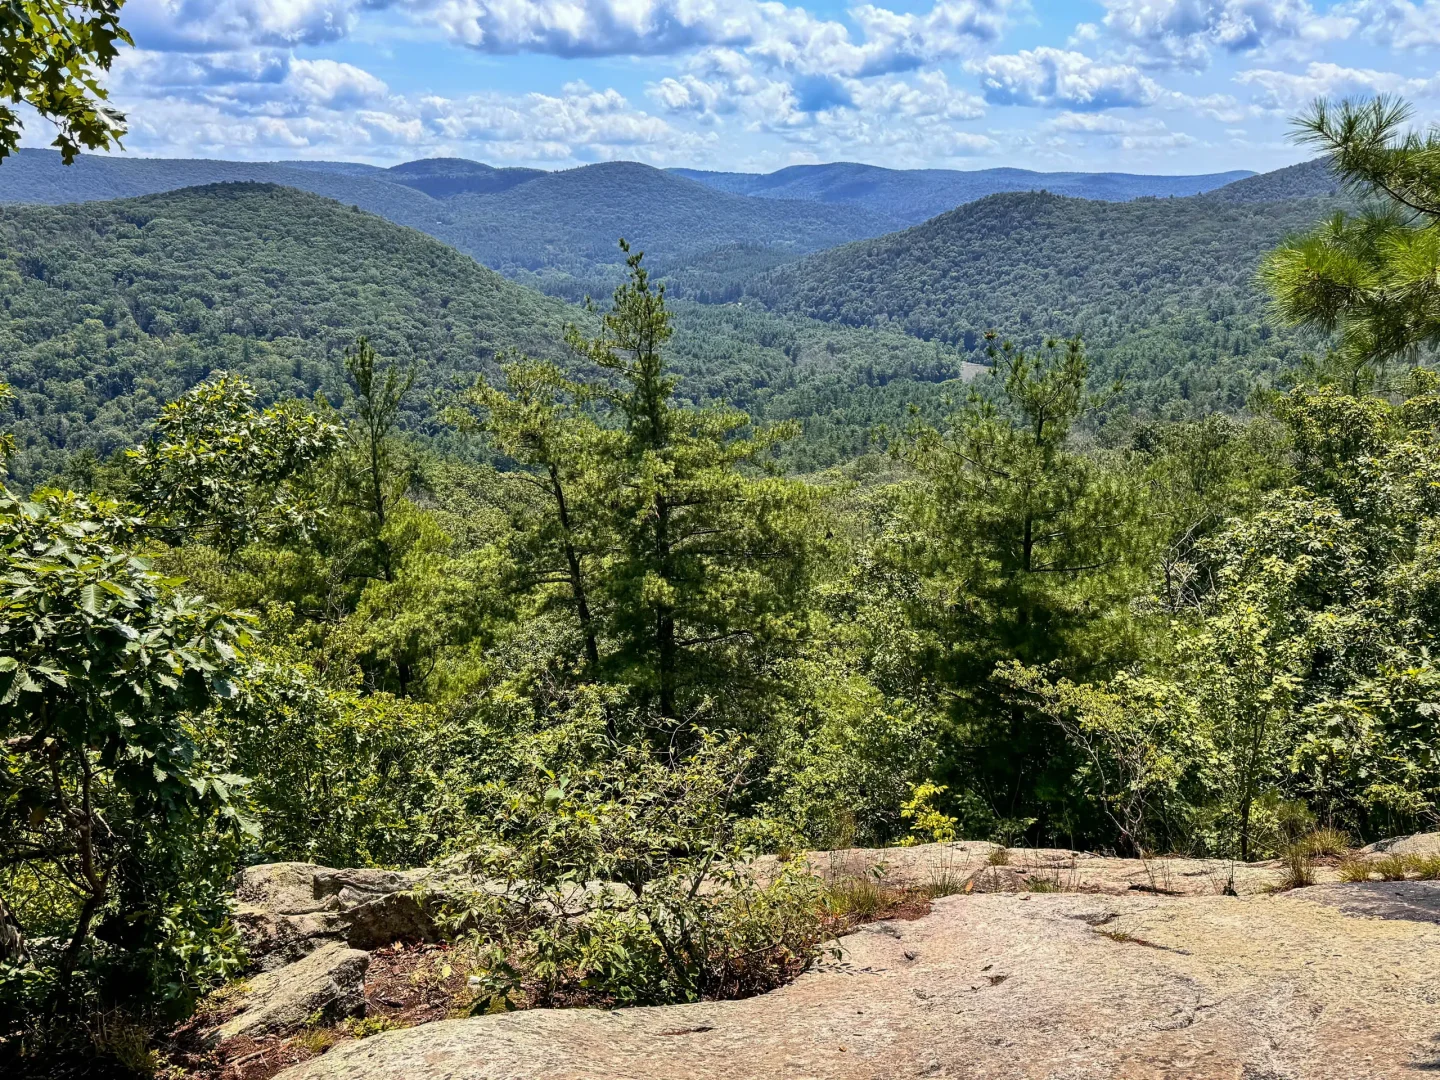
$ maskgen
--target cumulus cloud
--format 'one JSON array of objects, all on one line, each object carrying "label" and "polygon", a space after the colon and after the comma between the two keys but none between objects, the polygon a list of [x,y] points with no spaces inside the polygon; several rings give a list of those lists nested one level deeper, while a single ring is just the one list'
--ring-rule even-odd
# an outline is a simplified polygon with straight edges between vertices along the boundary
[{"label": "cumulus cloud", "polygon": [[[1103,22],[1104,30],[1126,48],[1125,56],[1133,63],[1148,68],[1177,68],[1197,70],[1207,67],[1213,49],[1234,53],[1260,51],[1282,43],[1317,43],[1348,38],[1358,26],[1358,20],[1349,14],[1318,14],[1307,0],[1102,0],[1107,9]],[[1094,26],[1081,31],[1094,37]]]},{"label": "cumulus cloud", "polygon": [[1197,140],[1189,134],[1170,130],[1162,120],[1152,117],[1122,117],[1109,114],[1065,112],[1047,122],[1043,129],[1058,137],[1057,141],[1062,142],[1078,139],[1126,152],[1169,150],[1184,148],[1196,144]]},{"label": "cumulus cloud", "polygon": [[1365,96],[1381,93],[1398,93],[1411,97],[1427,96],[1440,92],[1440,77],[1428,79],[1406,77],[1392,72],[1346,67],[1326,62],[1310,63],[1303,73],[1264,69],[1251,69],[1236,74],[1236,81],[1254,88],[1255,102],[1263,108],[1287,113],[1320,97]]},{"label": "cumulus cloud", "polygon": [[1418,3],[1413,0],[1360,0],[1342,6],[1343,13],[1359,22],[1368,38],[1385,47],[1406,50],[1432,48],[1440,45],[1440,0],[1422,0]]},{"label": "cumulus cloud", "polygon": [[114,89],[119,98],[150,100],[189,100],[228,114],[296,115],[312,109],[353,109],[384,99],[389,90],[382,80],[354,65],[326,59],[309,60],[293,58],[288,52],[250,49],[226,53],[187,54],[141,51],[124,54],[116,69]]},{"label": "cumulus cloud", "polygon": [[1135,67],[1127,64],[1101,62],[1076,51],[1041,47],[1013,54],[993,56],[972,66],[979,75],[985,99],[993,104],[1067,108],[1078,111],[1102,110],[1119,107],[1137,107],[1155,104],[1165,96],[1163,88]]},{"label": "cumulus cloud", "polygon": [[282,47],[322,44],[342,39],[354,30],[361,7],[381,5],[371,0],[130,0],[124,11],[125,24],[141,47],[152,50],[213,51],[261,46]]},{"label": "cumulus cloud", "polygon": [[1013,0],[938,0],[927,14],[901,13],[867,3],[849,11],[859,37],[843,23],[816,18],[806,10],[770,0],[413,0],[410,9],[424,9],[424,19],[442,28],[454,41],[492,53],[536,52],[568,57],[616,55],[668,55],[717,46],[739,47],[770,58],[775,64],[812,73],[883,74],[966,53],[995,40],[1004,29]]},{"label": "cumulus cloud", "polygon": [[483,93],[461,97],[374,95],[377,87],[353,72],[305,66],[286,74],[293,88],[279,96],[288,102],[306,91],[313,97],[309,108],[278,107],[278,100],[247,100],[243,93],[217,94],[207,99],[172,94],[153,98],[134,111],[130,142],[147,153],[181,156],[222,153],[228,157],[337,157],[389,161],[401,157],[460,155],[558,165],[623,157],[664,164],[689,162],[703,155],[707,140],[635,108],[616,90],[596,90],[582,83],[569,84],[558,94]]}]

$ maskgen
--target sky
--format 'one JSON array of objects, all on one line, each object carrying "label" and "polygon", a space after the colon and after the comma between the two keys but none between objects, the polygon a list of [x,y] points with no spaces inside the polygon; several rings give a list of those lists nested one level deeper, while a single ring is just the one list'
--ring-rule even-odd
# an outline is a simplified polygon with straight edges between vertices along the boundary
[{"label": "sky", "polygon": [[[1440,0],[1094,0],[888,0],[794,4],[778,0],[128,0],[123,19],[135,38],[106,80],[114,104],[128,116],[127,154],[261,160],[303,158],[360,161],[383,165],[437,155],[554,169],[616,159],[718,170],[764,172],[794,164],[853,161],[898,168],[1101,170],[1179,174],[1279,167],[1311,156],[1288,140],[1289,118],[1314,98],[1399,93],[1413,101],[1420,124],[1440,118]],[[53,135],[32,118],[25,144],[45,146]]]}]

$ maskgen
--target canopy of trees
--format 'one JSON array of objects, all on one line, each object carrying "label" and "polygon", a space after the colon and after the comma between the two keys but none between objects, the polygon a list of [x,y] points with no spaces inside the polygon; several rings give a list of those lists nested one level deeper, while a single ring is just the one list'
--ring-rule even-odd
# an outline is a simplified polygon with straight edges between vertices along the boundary
[{"label": "canopy of trees", "polygon": [[[1282,273],[1271,276],[1276,311],[1337,347],[1250,394],[1245,412],[1095,425],[1121,394],[1079,338],[981,335],[987,371],[925,401],[879,452],[845,453],[838,421],[827,446],[840,463],[799,474],[801,427],[775,415],[846,394],[835,373],[786,385],[734,366],[731,352],[820,373],[817,328],[726,306],[683,329],[663,286],[624,243],[625,277],[606,307],[571,308],[523,290],[417,234],[296,192],[244,186],[82,209],[88,231],[63,235],[76,210],[10,214],[11,338],[22,396],[99,386],[107,348],[164,404],[120,454],[71,468],[64,485],[0,499],[0,1067],[32,1076],[59,1054],[99,1055],[94,1016],[160,1030],[246,964],[226,908],[234,868],[273,859],[406,868],[441,861],[469,880],[439,910],[480,1011],[577,1001],[615,1006],[731,996],[771,988],[818,956],[828,891],[799,859],[759,881],[755,854],[968,837],[1122,852],[1306,860],[1323,825],[1334,848],[1433,826],[1440,817],[1440,603],[1440,376],[1407,279],[1320,305]],[[1375,251],[1335,242],[1337,261],[1383,278],[1395,253],[1424,251],[1432,223],[1382,213],[1435,189],[1433,156],[1362,123],[1337,128],[1335,163],[1392,231]],[[875,372],[880,391],[945,371],[955,354],[930,345]],[[1349,323],[1407,327],[1407,351],[1355,351]],[[676,360],[704,387],[749,386],[757,416],[685,385]],[[1221,205],[1220,220],[1257,225],[1246,206]],[[1278,249],[1273,266],[1313,251],[1304,239]],[[5,455],[36,445],[23,424]],[[298,200],[304,221],[270,225]],[[1070,204],[1025,196],[1045,214]]]}]

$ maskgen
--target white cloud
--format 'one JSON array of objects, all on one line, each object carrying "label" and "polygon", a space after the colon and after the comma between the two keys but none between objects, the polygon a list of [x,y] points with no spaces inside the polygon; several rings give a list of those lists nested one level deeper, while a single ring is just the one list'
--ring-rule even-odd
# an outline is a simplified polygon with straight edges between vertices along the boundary
[{"label": "white cloud", "polygon": [[[268,60],[257,62],[267,82],[220,82],[226,73],[243,75],[247,69],[146,52],[117,87],[116,99],[132,118],[127,147],[147,154],[173,156],[215,155],[240,158],[319,157],[387,161],[433,155],[455,155],[553,165],[622,158],[665,164],[690,163],[704,153],[708,138],[676,127],[635,107],[614,89],[596,90],[582,83],[567,84],[558,94],[483,93],[459,97],[393,95],[381,80],[357,67],[329,60],[301,60],[282,55],[278,76]],[[151,76],[136,84],[128,80],[138,65]]]},{"label": "white cloud", "polygon": [[354,29],[361,7],[381,5],[369,0],[130,0],[124,11],[124,22],[141,48],[152,50],[213,51],[259,46],[284,47],[319,44],[343,39]]},{"label": "white cloud", "polygon": [[349,64],[326,59],[309,60],[295,59],[290,62],[286,84],[298,96],[309,102],[331,109],[353,108],[385,98],[389,90],[384,82],[364,70]]},{"label": "white cloud", "polygon": [[1366,36],[1385,47],[1405,50],[1433,48],[1440,45],[1440,0],[1423,0],[1419,3],[1408,0],[1359,0],[1343,6],[1342,13],[1357,20],[1363,27]]},{"label": "white cloud", "polygon": [[221,53],[180,54],[139,50],[123,54],[116,66],[113,87],[118,99],[190,100],[230,114],[298,115],[314,108],[329,109],[357,108],[384,99],[389,92],[384,82],[359,67],[327,59],[308,60],[293,58],[287,51],[247,49]]},{"label": "white cloud", "polygon": [[979,75],[985,99],[993,104],[1065,108],[1086,111],[1157,104],[1165,95],[1164,89],[1132,65],[1100,62],[1078,52],[1040,47],[1015,54],[993,56],[971,66]]},{"label": "white cloud", "polygon": [[1261,51],[1283,43],[1319,44],[1348,37],[1355,31],[1359,21],[1346,14],[1318,14],[1306,0],[1101,0],[1107,8],[1103,28],[1126,48],[1126,59],[1143,67],[1201,70],[1208,65],[1213,48],[1233,53]]},{"label": "white cloud", "polygon": [[1116,116],[1111,114],[1066,112],[1046,122],[1043,129],[1059,137],[1061,142],[1076,138],[1126,152],[1169,150],[1179,149],[1195,145],[1197,140],[1187,133],[1171,131],[1161,119],[1150,117],[1141,118]]},{"label": "white cloud", "polygon": [[1367,96],[1379,93],[1398,93],[1411,97],[1427,96],[1440,90],[1440,77],[1429,79],[1413,78],[1379,70],[1350,68],[1326,62],[1314,62],[1302,74],[1266,69],[1251,69],[1237,73],[1236,82],[1255,87],[1255,102],[1263,108],[1286,112],[1308,104],[1319,97]]}]

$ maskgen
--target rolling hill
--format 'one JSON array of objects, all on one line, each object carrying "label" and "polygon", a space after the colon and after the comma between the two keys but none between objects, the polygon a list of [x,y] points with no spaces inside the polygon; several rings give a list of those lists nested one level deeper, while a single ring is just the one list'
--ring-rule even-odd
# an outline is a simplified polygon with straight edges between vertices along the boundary
[{"label": "rolling hill", "polygon": [[624,266],[616,241],[623,235],[648,253],[659,271],[703,261],[711,250],[737,244],[772,253],[761,265],[892,230],[903,224],[896,217],[855,206],[830,206],[745,198],[637,163],[605,163],[559,172],[495,168],[457,159],[430,159],[384,169],[349,163],[313,162],[246,163],[197,159],[146,159],[86,154],[67,168],[53,151],[23,150],[0,167],[0,203],[55,204],[112,200],[222,182],[249,181],[282,185],[332,198],[425,232],[509,276],[569,299],[609,292]]},{"label": "rolling hill", "polygon": [[[340,203],[287,187],[244,182],[204,186],[139,198],[78,205],[0,208],[0,375],[14,386],[18,398],[4,424],[20,441],[10,474],[21,489],[57,475],[75,453],[89,451],[103,458],[135,442],[163,403],[218,369],[240,370],[255,382],[265,398],[339,394],[343,348],[359,333],[368,333],[382,354],[417,366],[418,385],[407,404],[406,427],[445,444],[451,436],[433,422],[437,394],[492,367],[498,350],[515,348],[566,362],[562,326],[590,318],[585,311],[512,283],[435,239]],[[891,332],[830,326],[731,306],[720,308],[680,303],[672,353],[682,392],[697,402],[722,397],[765,418],[805,418],[808,437],[789,451],[792,465],[821,466],[863,450],[876,424],[901,425],[912,400],[938,407],[946,384],[965,370],[956,350]]]},{"label": "rolling hill", "polygon": [[1217,189],[1207,195],[1209,199],[1238,203],[1254,203],[1273,202],[1299,198],[1317,198],[1337,196],[1341,186],[1331,171],[1327,160],[1320,158],[1278,170],[1246,178]]},{"label": "rolling hill", "polygon": [[1189,196],[1212,190],[1254,174],[1245,171],[1193,176],[1155,176],[1119,173],[1043,173],[1011,168],[975,170],[896,170],[854,163],[794,166],[768,174],[723,173],[681,169],[671,171],[727,192],[757,197],[860,206],[897,217],[910,226],[967,203],[999,192],[1043,191],[1094,200],[1125,201],[1141,197]]},{"label": "rolling hill", "polygon": [[1309,227],[1337,205],[1334,199],[1308,198],[1262,203],[1205,197],[1108,203],[1037,193],[993,195],[896,234],[853,243],[769,272],[751,283],[747,294],[771,310],[849,325],[901,329],[920,338],[953,344],[972,357],[984,350],[983,333],[990,328],[1028,344],[1052,336],[1082,335],[1091,349],[1092,368],[1103,382],[1121,376],[1130,384],[1125,403],[1154,412],[1239,408],[1255,374],[1295,361],[1303,344],[1269,322],[1254,275],[1261,256],[1287,234]]}]

